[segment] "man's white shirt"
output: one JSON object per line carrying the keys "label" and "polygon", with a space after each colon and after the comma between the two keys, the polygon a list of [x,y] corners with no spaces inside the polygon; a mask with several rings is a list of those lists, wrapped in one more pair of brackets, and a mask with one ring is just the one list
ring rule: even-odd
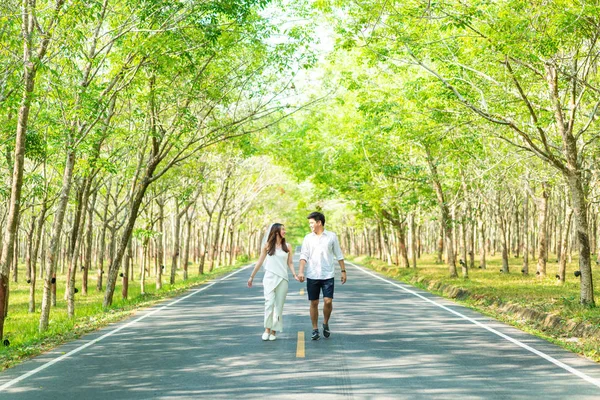
{"label": "man's white shirt", "polygon": [[336,233],[324,230],[320,236],[312,232],[304,237],[300,256],[300,260],[304,259],[307,263],[305,273],[305,277],[311,279],[329,279],[334,277],[334,260],[340,261],[344,259]]}

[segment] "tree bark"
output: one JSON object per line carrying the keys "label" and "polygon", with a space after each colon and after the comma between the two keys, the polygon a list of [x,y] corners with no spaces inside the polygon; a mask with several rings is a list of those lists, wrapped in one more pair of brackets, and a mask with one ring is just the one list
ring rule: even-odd
{"label": "tree bark", "polygon": [[443,223],[440,222],[440,228],[438,232],[439,232],[437,240],[437,254],[436,263],[440,264],[443,263],[444,240],[444,230]]}
{"label": "tree bark", "polygon": [[449,209],[444,197],[444,193],[441,184],[436,166],[431,156],[429,149],[426,146],[427,160],[431,175],[432,185],[437,197],[442,225],[445,233],[446,241],[446,247],[447,261],[450,277],[458,277],[455,259],[455,254],[453,244],[453,222],[451,218]]}
{"label": "tree bark", "polygon": [[[567,164],[562,171],[571,192],[571,207],[574,213],[576,234],[579,246],[580,290],[580,303],[584,305],[595,306],[591,264],[591,256],[587,210],[587,202],[584,187],[584,178],[582,174],[583,170],[578,153],[577,140],[573,133],[575,113],[579,104],[577,100],[577,88],[576,71],[571,79],[571,88],[569,110],[571,114],[569,120],[565,119],[564,113],[558,86],[558,73],[555,66],[550,63],[545,64],[546,79],[549,86],[550,98],[553,105],[557,128],[562,138],[563,144],[563,154]],[[575,64],[573,70],[578,69]]]}
{"label": "tree bark", "polygon": [[183,279],[186,280],[188,279],[188,266],[190,246],[190,241],[192,234],[192,221],[190,217],[186,215],[186,232],[184,248],[183,261],[182,260],[183,268]]}
{"label": "tree bark", "polygon": [[570,234],[570,227],[572,219],[573,213],[573,209],[565,209],[565,222],[563,228],[563,232],[561,244],[562,249],[559,263],[558,280],[563,284],[565,283],[566,267],[568,255],[567,254],[568,243]]}
{"label": "tree bark", "polygon": [[461,233],[462,241],[462,257],[463,257],[461,265],[463,278],[468,278],[468,274],[467,253],[468,240],[467,233],[467,225],[466,216],[464,214],[461,222],[461,226],[462,234]]}
{"label": "tree bark", "polygon": [[75,162],[75,155],[74,151],[69,150],[67,154],[62,183],[61,193],[54,218],[52,230],[52,234],[46,258],[47,258],[43,292],[41,313],[39,323],[39,331],[44,332],[48,327],[50,308],[52,300],[51,298],[53,293],[55,299],[56,277],[56,265],[64,219],[68,202],[72,179]]}
{"label": "tree bark", "polygon": [[[67,309],[69,318],[74,319],[75,301],[75,280],[78,264],[77,262],[84,237],[79,238],[75,238],[75,246],[69,262],[69,281],[66,289],[67,295]],[[87,205],[89,198],[91,181],[87,179],[83,189],[83,194],[81,197],[81,209],[80,214],[83,215],[83,221],[80,221],[81,225],[81,231],[83,231],[83,225],[85,224],[86,212],[85,206]]]}
{"label": "tree bark", "polygon": [[119,242],[119,246],[109,268],[103,305],[104,309],[112,305],[112,303],[117,276],[122,263],[122,259],[127,247],[129,241],[131,237],[145,193],[151,182],[151,178],[158,165],[159,160],[154,157],[152,157],[147,167],[144,177],[138,185],[131,202],[131,206],[123,233]]}
{"label": "tree bark", "polygon": [[104,264],[106,249],[106,232],[108,228],[108,210],[110,198],[110,194],[112,186],[112,180],[108,181],[106,197],[104,207],[101,233],[100,236],[100,245],[99,254],[98,259],[99,257],[97,276],[97,291],[103,291],[103,286]]}
{"label": "tree bark", "polygon": [[35,292],[36,270],[34,259],[36,255],[34,253],[34,236],[36,225],[36,218],[37,217],[33,216],[31,222],[31,226],[27,236],[27,253],[26,260],[27,282],[29,283],[30,287],[29,303],[28,312],[31,313],[35,312]]}
{"label": "tree bark", "polygon": [[406,224],[401,224],[397,227],[399,246],[399,250],[400,266],[404,268],[409,268],[410,265],[407,252],[406,239],[405,228]]}
{"label": "tree bark", "polygon": [[503,206],[501,203],[501,199],[500,192],[498,192],[497,199],[497,209],[498,223],[500,230],[502,242],[502,272],[506,274],[509,273],[509,266],[508,253],[510,245],[508,237],[508,218],[507,213],[510,211],[502,210]]}
{"label": "tree bark", "polygon": [[546,277],[546,266],[547,228],[547,213],[549,193],[548,192],[548,185],[544,182],[542,185],[542,194],[539,200],[538,211],[538,251],[537,270],[536,274],[542,277]]}
{"label": "tree bark", "polygon": [[410,218],[410,237],[411,259],[413,268],[417,268],[417,245],[415,219],[414,213],[411,213]]}
{"label": "tree bark", "polygon": [[591,306],[595,305],[592,276],[591,261],[591,253],[589,241],[589,233],[587,218],[587,210],[584,190],[579,173],[576,173],[568,178],[571,195],[572,208],[575,221],[574,228],[575,228],[579,246],[579,257],[580,283],[580,304]]}
{"label": "tree bark", "polygon": [[523,264],[522,273],[526,276],[529,272],[529,248],[530,244],[529,237],[529,197],[527,192],[524,197],[523,225],[524,236],[523,257]]}
{"label": "tree bark", "polygon": [[226,179],[225,184],[223,195],[222,203],[217,219],[216,226],[216,230],[214,238],[215,238],[212,248],[211,258],[209,267],[208,271],[211,272],[214,266],[217,255],[218,248],[220,243],[220,230],[222,217],[227,203],[229,186],[229,174]]}
{"label": "tree bark", "polygon": [[171,263],[170,280],[170,284],[174,284],[176,275],[177,267],[180,251],[180,224],[181,218],[178,201],[175,198],[175,211],[173,221],[173,250]]}
{"label": "tree bark", "polygon": [[165,206],[164,199],[160,198],[156,200],[159,209],[158,222],[158,227],[159,235],[156,240],[157,244],[157,254],[158,266],[156,276],[156,289],[159,290],[162,288],[162,275],[165,262],[164,249],[165,234],[164,233],[164,204]]}
{"label": "tree bark", "polygon": [[82,295],[88,295],[88,277],[89,271],[91,267],[92,258],[93,236],[93,215],[98,193],[97,188],[93,192],[92,198],[90,203],[88,206],[87,224],[86,233],[86,237],[85,264],[81,267],[83,268],[82,275]]}
{"label": "tree bark", "polygon": [[31,46],[33,33],[38,30],[38,22],[35,16],[35,2],[23,2],[22,17],[23,60],[24,70],[23,81],[24,85],[19,108],[15,140],[14,159],[8,217],[4,232],[0,263],[0,339],[3,338],[4,328],[4,319],[7,313],[8,283],[9,269],[13,261],[15,239],[17,232],[23,180],[24,158],[26,146],[26,137],[28,126],[30,109],[38,70],[44,59],[51,39],[53,29],[58,20],[64,0],[56,0],[54,9],[53,16],[43,36],[35,55]]}
{"label": "tree bark", "polygon": [[[198,271],[200,276],[204,273],[204,269],[206,258],[208,251],[210,236],[212,217],[212,211],[208,215],[207,225],[204,237],[204,241],[202,247],[202,251],[200,259]],[[249,246],[249,253],[253,252]]]}
{"label": "tree bark", "polygon": [[133,272],[133,261],[132,250],[133,252],[132,245],[132,241],[130,240],[127,247],[127,251],[126,260],[123,266],[122,289],[122,299],[128,299],[128,291],[130,272],[130,266]]}

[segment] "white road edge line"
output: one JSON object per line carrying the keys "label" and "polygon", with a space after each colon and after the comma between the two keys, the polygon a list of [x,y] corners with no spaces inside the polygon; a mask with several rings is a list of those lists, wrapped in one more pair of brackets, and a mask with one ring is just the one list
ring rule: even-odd
{"label": "white road edge line", "polygon": [[352,263],[347,263],[366,274],[388,283],[422,299],[457,316],[491,332],[543,358],[561,368],[600,388],[600,381],[546,354],[520,341],[498,331],[482,323],[423,296],[403,286],[379,276]]}
{"label": "white road edge line", "polygon": [[168,304],[154,310],[140,317],[109,332],[89,342],[38,367],[0,386],[0,392],[49,367],[56,363],[85,349],[110,336],[141,321],[146,318],[159,312],[175,304],[209,288],[217,283],[223,281],[249,267],[253,265],[253,264],[244,267],[197,290],[193,290],[192,293],[178,299]]}

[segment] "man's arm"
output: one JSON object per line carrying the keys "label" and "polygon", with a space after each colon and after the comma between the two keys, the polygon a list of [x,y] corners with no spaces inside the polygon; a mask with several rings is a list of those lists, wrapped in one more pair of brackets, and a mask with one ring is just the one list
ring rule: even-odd
{"label": "man's arm", "polygon": [[341,281],[343,285],[346,282],[347,278],[345,263],[343,259],[339,260],[338,260],[341,270]]}

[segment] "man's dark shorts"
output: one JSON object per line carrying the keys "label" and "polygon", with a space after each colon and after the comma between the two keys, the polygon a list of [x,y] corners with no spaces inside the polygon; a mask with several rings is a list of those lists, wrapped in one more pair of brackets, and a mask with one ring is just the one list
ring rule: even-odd
{"label": "man's dark shorts", "polygon": [[307,278],[307,292],[309,300],[319,300],[321,289],[323,293],[323,297],[332,298],[333,300],[334,290],[334,278],[327,279],[321,280],[315,280]]}

